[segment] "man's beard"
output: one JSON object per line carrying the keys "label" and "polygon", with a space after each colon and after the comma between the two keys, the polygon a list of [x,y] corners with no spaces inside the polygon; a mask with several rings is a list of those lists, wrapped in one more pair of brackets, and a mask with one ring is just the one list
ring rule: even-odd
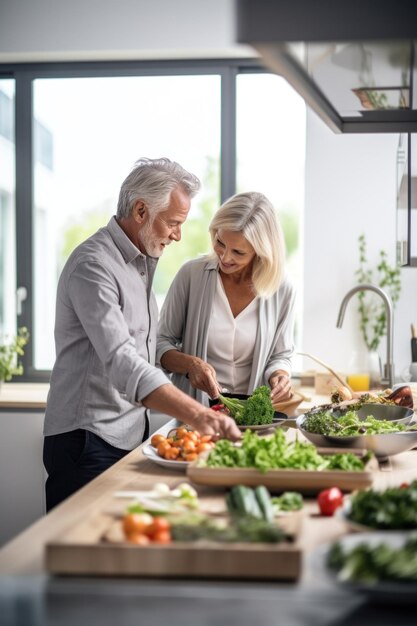
{"label": "man's beard", "polygon": [[164,248],[161,248],[161,243],[165,243],[166,246],[169,242],[165,242],[161,239],[155,238],[153,231],[153,220],[147,222],[141,230],[140,233],[140,238],[145,249],[147,255],[155,258],[159,258],[163,254]]}

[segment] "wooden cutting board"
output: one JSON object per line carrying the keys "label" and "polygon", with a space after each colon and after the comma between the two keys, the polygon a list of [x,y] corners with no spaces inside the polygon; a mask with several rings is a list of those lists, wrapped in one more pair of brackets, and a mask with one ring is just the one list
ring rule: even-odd
{"label": "wooden cutting board", "polygon": [[[273,469],[263,472],[255,468],[244,468],[210,467],[200,466],[198,460],[187,467],[187,476],[192,483],[214,487],[229,487],[241,484],[249,486],[265,485],[271,492],[279,492],[290,490],[312,495],[321,490],[335,486],[344,491],[349,491],[366,488],[372,485],[375,473],[378,469],[378,463],[374,457],[367,464],[364,471],[314,470]],[[347,451],[363,457],[364,451],[327,448],[319,450],[322,454]]]}
{"label": "wooden cutting board", "polygon": [[271,580],[296,580],[300,576],[302,555],[300,546],[298,542],[303,516],[302,512],[283,516],[281,525],[291,539],[278,543],[231,543],[207,541],[189,542],[175,542],[165,545],[152,544],[145,546],[136,546],[125,541],[121,527],[121,521],[108,506],[104,512],[97,512],[46,545],[45,562],[47,570],[53,574],[114,576],[167,577],[222,579]]}

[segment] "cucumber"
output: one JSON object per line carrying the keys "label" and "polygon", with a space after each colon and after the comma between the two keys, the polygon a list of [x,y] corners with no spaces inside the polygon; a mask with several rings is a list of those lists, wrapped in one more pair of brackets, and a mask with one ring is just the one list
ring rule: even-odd
{"label": "cucumber", "polygon": [[226,503],[231,514],[237,517],[241,517],[250,516],[259,519],[264,519],[263,513],[260,507],[253,489],[242,485],[233,487],[226,498]]}
{"label": "cucumber", "polygon": [[262,485],[255,487],[255,493],[256,499],[262,513],[263,519],[271,523],[274,519],[274,513],[272,504],[270,494],[266,487]]}

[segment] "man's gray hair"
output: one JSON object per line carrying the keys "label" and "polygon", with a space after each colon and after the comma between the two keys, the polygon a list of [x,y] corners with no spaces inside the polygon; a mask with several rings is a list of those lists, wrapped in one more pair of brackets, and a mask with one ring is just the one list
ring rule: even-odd
{"label": "man's gray hair", "polygon": [[130,216],[134,204],[139,200],[143,201],[153,216],[157,213],[166,209],[169,203],[172,191],[180,186],[191,198],[195,196],[200,187],[200,181],[195,175],[187,171],[179,164],[166,158],[151,159],[147,158],[140,158],[122,184],[120,191],[117,209],[117,218],[126,218]]}

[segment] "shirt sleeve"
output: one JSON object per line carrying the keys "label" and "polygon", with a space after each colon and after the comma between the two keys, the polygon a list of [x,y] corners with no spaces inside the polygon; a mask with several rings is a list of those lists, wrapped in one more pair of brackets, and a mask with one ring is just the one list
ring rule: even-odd
{"label": "shirt sleeve", "polygon": [[279,312],[276,330],[274,337],[274,345],[264,373],[265,384],[267,384],[271,375],[278,370],[285,370],[290,376],[292,371],[292,359],[294,352],[294,345],[293,338],[295,318],[295,307],[296,295],[293,286],[287,282],[284,286],[283,293],[279,294]]}
{"label": "shirt sleeve", "polygon": [[[88,338],[99,358],[112,385],[121,393],[126,394],[127,399],[133,404],[141,403],[142,399],[160,386],[170,382],[163,372],[153,366],[138,354],[135,343],[141,337],[135,338],[130,333],[121,308],[121,298],[116,280],[104,266],[95,261],[83,261],[78,264],[69,276],[67,284],[67,291],[70,302]],[[148,309],[145,301],[143,315]]]}

